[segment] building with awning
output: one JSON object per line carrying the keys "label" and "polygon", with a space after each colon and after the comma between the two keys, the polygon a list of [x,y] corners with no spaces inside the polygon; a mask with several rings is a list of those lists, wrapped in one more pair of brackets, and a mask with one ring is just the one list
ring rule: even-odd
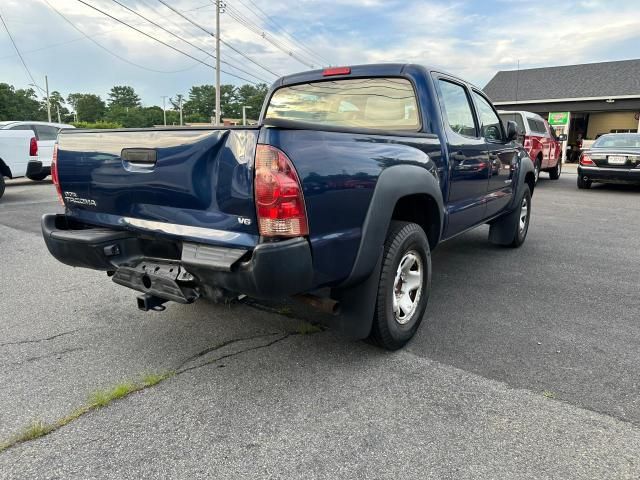
{"label": "building with awning", "polygon": [[503,71],[499,71],[484,88],[485,93],[491,98],[497,109],[504,110],[521,110],[534,112],[548,119],[558,133],[567,133],[569,145],[573,145],[585,139],[592,140],[605,133],[640,132],[640,59],[630,60],[551,67]]}

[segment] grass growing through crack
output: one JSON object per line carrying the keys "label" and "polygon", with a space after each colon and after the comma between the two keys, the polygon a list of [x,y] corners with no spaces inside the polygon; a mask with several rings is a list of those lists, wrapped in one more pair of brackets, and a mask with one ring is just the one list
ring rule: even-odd
{"label": "grass growing through crack", "polygon": [[63,417],[52,423],[46,423],[41,420],[37,420],[33,422],[21,432],[15,435],[5,442],[0,443],[0,453],[18,444],[42,437],[72,422],[90,411],[105,407],[114,401],[125,397],[135,392],[140,391],[155,385],[175,375],[175,372],[166,372],[162,374],[149,373],[143,376],[140,382],[135,382],[129,381],[120,383],[108,389],[94,391],[90,396],[87,403]]}
{"label": "grass growing through crack", "polygon": [[297,333],[301,335],[307,335],[320,332],[323,329],[319,326],[305,321],[301,321],[297,328]]}

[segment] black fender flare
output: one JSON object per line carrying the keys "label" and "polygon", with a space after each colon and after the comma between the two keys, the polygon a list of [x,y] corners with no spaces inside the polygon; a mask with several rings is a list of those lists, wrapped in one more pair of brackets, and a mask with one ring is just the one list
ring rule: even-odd
{"label": "black fender flare", "polygon": [[[519,205],[521,200],[523,188],[528,174],[534,175],[534,165],[533,161],[523,149],[520,153],[516,162],[516,171],[514,174],[515,179],[514,180],[515,186],[511,201],[506,211],[511,211]],[[530,185],[531,195],[533,196],[535,184]]]}
{"label": "black fender flare", "polygon": [[433,198],[438,207],[440,227],[438,233],[437,244],[442,234],[445,214],[441,188],[438,180],[431,171],[422,166],[402,164],[389,167],[382,171],[377,181],[373,195],[363,225],[359,249],[349,277],[339,287],[348,287],[359,283],[368,277],[375,268],[378,260],[381,256],[384,243],[396,203],[403,197],[416,194],[425,194]]}

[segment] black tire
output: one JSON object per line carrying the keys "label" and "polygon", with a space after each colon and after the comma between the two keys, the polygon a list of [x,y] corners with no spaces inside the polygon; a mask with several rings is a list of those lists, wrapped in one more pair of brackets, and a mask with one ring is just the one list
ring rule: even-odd
{"label": "black tire", "polygon": [[28,176],[29,179],[35,181],[41,181],[48,177],[50,175],[46,173],[39,173],[41,174],[36,174]]}
{"label": "black tire", "polygon": [[[431,284],[431,260],[429,244],[425,233],[421,227],[415,223],[392,221],[385,241],[380,279],[379,283],[372,329],[369,339],[379,346],[388,350],[396,350],[403,347],[414,335],[422,320],[427,305]],[[408,267],[407,274],[421,271],[420,283],[415,291],[409,288],[399,298],[408,298],[413,307],[404,312],[400,306],[396,314],[394,303],[400,293],[397,288],[405,287],[410,284],[401,278],[396,282],[402,260]]]}
{"label": "black tire", "polygon": [[579,175],[578,174],[577,181],[577,185],[578,189],[590,189],[592,184],[592,180],[585,180]]}
{"label": "black tire", "polygon": [[542,161],[541,157],[537,157],[537,158],[534,164],[534,184],[537,184],[538,181],[540,176],[541,170],[541,161]]}
{"label": "black tire", "polygon": [[562,169],[562,159],[558,159],[557,163],[555,167],[549,170],[549,176],[551,180],[558,180],[560,177]]}
{"label": "black tire", "polygon": [[[528,232],[530,222],[532,201],[531,203],[531,192],[528,184],[524,184],[522,188],[523,190],[516,208],[509,213],[491,223],[489,235],[489,239],[491,243],[512,248],[519,248],[524,242]],[[526,205],[526,212],[523,210]],[[522,225],[521,219],[524,220]]]}
{"label": "black tire", "polygon": [[0,198],[2,197],[5,191],[5,182],[4,178],[0,172]]}

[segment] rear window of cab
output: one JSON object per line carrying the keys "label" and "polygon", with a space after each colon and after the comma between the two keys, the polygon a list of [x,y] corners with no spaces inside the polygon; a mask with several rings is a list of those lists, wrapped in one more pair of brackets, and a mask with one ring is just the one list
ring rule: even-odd
{"label": "rear window of cab", "polygon": [[420,126],[416,96],[412,85],[408,80],[400,78],[365,78],[312,82],[284,87],[275,91],[271,98],[265,117],[267,119],[281,119],[301,121],[321,125],[356,128],[414,131],[419,130]]}

